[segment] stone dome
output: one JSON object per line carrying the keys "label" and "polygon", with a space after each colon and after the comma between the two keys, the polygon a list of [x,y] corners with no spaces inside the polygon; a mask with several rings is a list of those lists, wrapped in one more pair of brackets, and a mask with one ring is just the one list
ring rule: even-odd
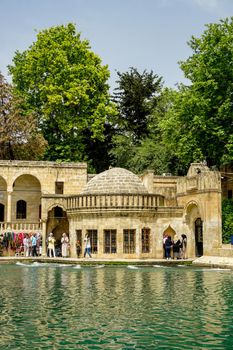
{"label": "stone dome", "polygon": [[137,175],[125,169],[121,168],[112,168],[105,171],[93,177],[86,185],[82,193],[83,194],[148,194],[147,190]]}

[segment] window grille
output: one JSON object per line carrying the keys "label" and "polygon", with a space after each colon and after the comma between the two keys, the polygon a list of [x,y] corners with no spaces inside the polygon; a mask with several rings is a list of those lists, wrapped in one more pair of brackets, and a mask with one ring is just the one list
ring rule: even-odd
{"label": "window grille", "polygon": [[16,209],[16,218],[19,219],[26,219],[26,217],[27,203],[23,200],[19,200],[18,202],[17,200]]}
{"label": "window grille", "polygon": [[55,194],[63,194],[64,188],[64,182],[55,182]]}
{"label": "window grille", "polygon": [[130,254],[135,253],[135,241],[136,231],[133,229],[124,229],[123,232],[123,253]]}
{"label": "window grille", "polygon": [[88,234],[90,238],[91,248],[91,253],[98,253],[98,235],[97,230],[87,230],[87,234]]}
{"label": "window grille", "polygon": [[115,253],[117,252],[116,235],[116,230],[104,230],[104,253],[109,254]]}
{"label": "window grille", "polygon": [[150,229],[148,228],[143,228],[142,231],[142,237],[141,235],[142,241],[142,253],[149,253],[150,251]]}

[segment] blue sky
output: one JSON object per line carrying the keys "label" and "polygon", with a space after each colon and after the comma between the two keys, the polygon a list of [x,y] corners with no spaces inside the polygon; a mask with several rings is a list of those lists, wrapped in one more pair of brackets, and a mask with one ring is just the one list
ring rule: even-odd
{"label": "blue sky", "polygon": [[135,67],[141,72],[145,69],[153,72],[163,77],[165,86],[173,87],[180,82],[185,82],[183,74],[178,65],[178,60],[185,60],[192,53],[187,44],[192,35],[199,37],[205,28],[205,24],[217,22],[222,18],[233,16],[233,0],[0,0],[0,71],[10,81],[7,71],[7,65],[10,64],[16,50],[22,51],[28,48],[36,38],[36,31],[54,26],[71,22],[76,24],[77,30],[81,33],[81,37],[89,40],[92,50],[101,57],[103,64],[108,64],[111,74],[109,83],[113,90],[117,76],[116,71],[125,72],[131,67]]}

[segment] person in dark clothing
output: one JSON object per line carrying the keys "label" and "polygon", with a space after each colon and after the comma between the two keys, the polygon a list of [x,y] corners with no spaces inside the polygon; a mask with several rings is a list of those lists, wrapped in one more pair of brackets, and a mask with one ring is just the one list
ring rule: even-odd
{"label": "person in dark clothing", "polygon": [[165,242],[165,257],[166,259],[170,259],[171,257],[171,249],[173,245],[173,243],[171,237],[172,236],[168,236]]}
{"label": "person in dark clothing", "polygon": [[179,238],[175,237],[173,247],[173,253],[174,259],[180,259],[180,255],[182,244],[181,245],[181,240]]}
{"label": "person in dark clothing", "polygon": [[182,234],[181,237],[182,237],[181,244],[181,248],[182,254],[181,254],[183,259],[186,259],[187,257],[187,236],[184,234]]}

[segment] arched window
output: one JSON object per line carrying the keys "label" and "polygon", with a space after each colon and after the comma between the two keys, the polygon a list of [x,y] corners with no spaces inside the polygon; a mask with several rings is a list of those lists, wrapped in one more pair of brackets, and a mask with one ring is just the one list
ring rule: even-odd
{"label": "arched window", "polygon": [[4,220],[4,205],[0,203],[0,222],[3,222]]}
{"label": "arched window", "polygon": [[26,215],[27,203],[23,200],[19,200],[18,202],[17,200],[16,214],[16,218],[19,219],[26,219]]}

